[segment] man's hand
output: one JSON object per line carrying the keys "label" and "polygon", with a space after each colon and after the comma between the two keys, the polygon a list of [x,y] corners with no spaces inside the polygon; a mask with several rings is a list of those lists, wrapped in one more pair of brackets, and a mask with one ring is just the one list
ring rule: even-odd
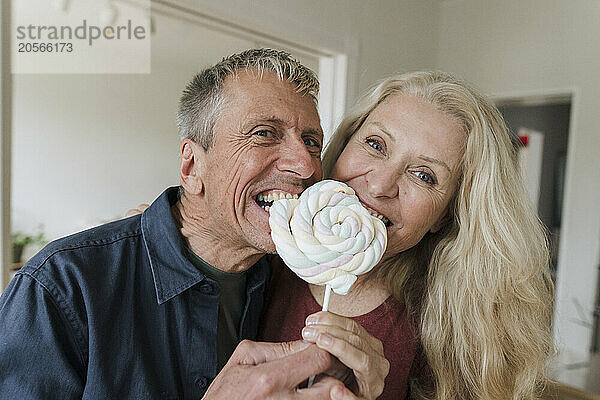
{"label": "man's hand", "polygon": [[204,396],[204,400],[223,399],[320,399],[351,400],[358,399],[339,381],[330,377],[322,378],[310,388],[299,389],[299,384],[313,375],[317,375],[336,366],[334,360],[329,353],[312,344],[301,341],[282,343],[259,343],[246,340],[240,343],[227,363],[211,384]]}
{"label": "man's hand", "polygon": [[381,341],[369,334],[362,326],[351,319],[327,312],[319,312],[308,316],[307,325],[302,332],[303,338],[307,341],[316,343],[318,347],[327,351],[336,357],[344,364],[353,370],[357,386],[357,394],[366,399],[376,399],[383,391],[385,378],[389,371],[389,363],[384,356],[383,347]]}

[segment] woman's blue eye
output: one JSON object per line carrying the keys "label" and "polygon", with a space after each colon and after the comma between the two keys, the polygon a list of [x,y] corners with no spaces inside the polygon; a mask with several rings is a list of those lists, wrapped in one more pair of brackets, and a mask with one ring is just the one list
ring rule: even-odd
{"label": "woman's blue eye", "polygon": [[417,177],[426,183],[431,185],[435,184],[435,181],[433,177],[429,174],[425,172],[421,171],[417,171],[415,174]]}
{"label": "woman's blue eye", "polygon": [[381,152],[384,150],[382,145],[379,141],[372,139],[367,139],[366,141],[369,146],[378,151]]}

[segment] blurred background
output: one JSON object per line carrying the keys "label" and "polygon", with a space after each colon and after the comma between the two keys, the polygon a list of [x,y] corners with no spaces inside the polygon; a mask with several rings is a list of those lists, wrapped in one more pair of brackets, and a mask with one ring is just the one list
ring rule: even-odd
{"label": "blurred background", "polygon": [[[552,250],[552,266],[557,288],[554,334],[559,353],[552,367],[552,377],[577,389],[600,393],[598,305],[600,250],[600,80],[600,1],[594,0],[348,0],[220,0],[154,0],[146,11],[151,32],[151,74],[10,74],[10,2],[2,1],[2,105],[1,199],[2,289],[20,265],[47,241],[117,218],[141,202],[152,202],[166,186],[178,185],[178,139],[174,118],[180,92],[194,73],[234,52],[263,45],[287,50],[318,73],[322,87],[319,108],[327,138],[355,98],[378,80],[394,73],[436,68],[462,76],[492,97],[503,113],[511,130],[522,139],[521,162],[531,197],[549,231]],[[101,0],[94,2],[100,22],[120,23],[119,8],[143,6],[134,0]],[[55,13],[67,13],[77,0],[52,1]],[[13,249],[22,246],[22,254],[12,258]]]}

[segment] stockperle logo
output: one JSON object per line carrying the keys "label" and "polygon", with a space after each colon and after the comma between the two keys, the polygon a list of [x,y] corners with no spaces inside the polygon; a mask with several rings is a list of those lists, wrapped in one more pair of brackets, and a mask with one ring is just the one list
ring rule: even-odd
{"label": "stockperle logo", "polygon": [[104,1],[86,0],[20,0],[13,3],[12,27],[14,27],[12,37],[12,73],[150,73],[151,10],[149,0],[108,0]]}

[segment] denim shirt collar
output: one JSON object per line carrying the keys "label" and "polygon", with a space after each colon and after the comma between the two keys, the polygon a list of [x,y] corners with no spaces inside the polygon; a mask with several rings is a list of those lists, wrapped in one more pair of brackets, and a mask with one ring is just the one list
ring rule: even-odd
{"label": "denim shirt collar", "polygon": [[[179,187],[170,187],[163,192],[141,216],[142,233],[153,275],[158,304],[162,304],[207,278],[185,257],[185,244],[171,212],[171,206],[177,202]],[[247,290],[248,294],[255,292],[258,288],[264,288],[270,269],[265,257],[263,257],[248,271],[247,284]]]}

